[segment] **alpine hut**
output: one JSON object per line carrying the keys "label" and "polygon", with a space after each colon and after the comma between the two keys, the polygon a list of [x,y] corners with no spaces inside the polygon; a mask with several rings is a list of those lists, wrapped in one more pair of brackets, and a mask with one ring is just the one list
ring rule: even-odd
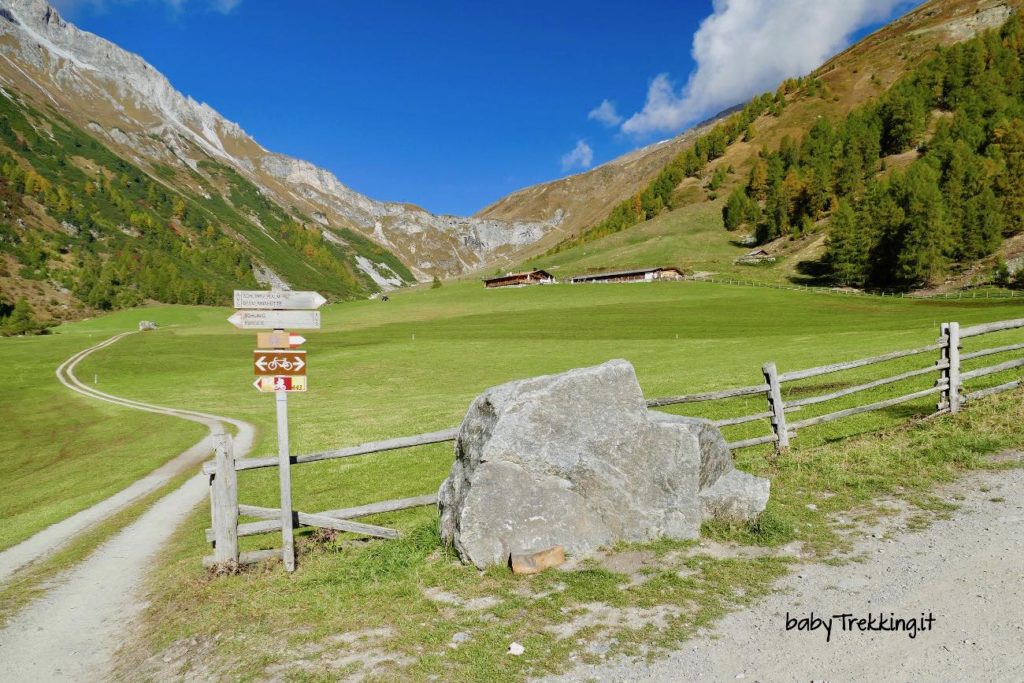
{"label": "alpine hut", "polygon": [[556,281],[554,277],[546,271],[537,269],[535,270],[517,273],[509,273],[505,275],[483,279],[486,288],[510,287],[540,284],[554,284]]}
{"label": "alpine hut", "polygon": [[680,269],[673,267],[658,267],[654,268],[610,272],[582,275],[571,278],[572,284],[591,283],[615,283],[684,280],[684,275]]}

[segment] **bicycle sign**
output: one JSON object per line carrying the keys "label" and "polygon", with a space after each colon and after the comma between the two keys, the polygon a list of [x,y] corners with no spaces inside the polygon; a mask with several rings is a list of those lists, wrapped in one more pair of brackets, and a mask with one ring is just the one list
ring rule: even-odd
{"label": "bicycle sign", "polygon": [[255,350],[253,360],[254,374],[258,376],[303,376],[307,374],[306,351],[276,350]]}

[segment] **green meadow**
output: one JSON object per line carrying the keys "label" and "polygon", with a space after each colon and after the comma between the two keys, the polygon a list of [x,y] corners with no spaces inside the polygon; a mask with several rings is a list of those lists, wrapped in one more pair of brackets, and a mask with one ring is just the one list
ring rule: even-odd
{"label": "green meadow", "polygon": [[[128,319],[146,317],[137,310],[130,317],[123,314],[62,326],[57,334],[40,337],[4,338],[0,343],[6,367],[5,388],[0,397],[0,551],[122,489],[195,443],[206,431],[201,425],[92,400],[69,390],[58,382],[55,368],[72,355],[136,324]],[[106,377],[78,371],[76,376],[103,391],[113,390]]]}
{"label": "green meadow", "polygon": [[[303,331],[309,356],[309,393],[289,396],[292,454],[457,426],[471,400],[485,388],[510,380],[623,358],[633,362],[646,397],[655,397],[759,383],[762,363],[774,360],[782,372],[933,343],[944,320],[964,324],[1024,316],[1024,303],[1017,301],[941,301],[862,297],[687,282],[484,290],[476,281],[394,292],[389,302],[361,301],[324,307],[322,330]],[[294,645],[317,647],[331,634],[390,626],[387,647],[411,659],[381,670],[417,678],[440,675],[449,680],[520,676],[563,667],[588,634],[566,641],[538,631],[539,625],[561,623],[585,602],[650,607],[672,601],[694,603],[695,611],[673,621],[672,635],[618,629],[614,647],[628,651],[642,641],[666,646],[766,591],[787,563],[773,556],[748,561],[678,558],[679,544],[666,543],[643,549],[669,557],[657,580],[625,590],[626,577],[592,566],[524,582],[497,570],[481,573],[457,565],[437,544],[435,511],[423,509],[380,515],[367,521],[398,527],[404,539],[387,543],[300,532],[300,570],[289,578],[277,566],[216,578],[200,568],[209,511],[203,506],[178,533],[152,584],[154,601],[139,646],[124,659],[133,667],[149,652],[185,638],[209,639],[214,671],[243,679],[268,675],[295,654],[266,647],[280,637]],[[24,369],[0,400],[5,433],[0,444],[0,513],[7,545],[111,492],[177,453],[202,434],[197,425],[91,402],[62,388],[53,376],[54,367],[74,352],[150,318],[161,326],[157,332],[130,335],[80,364],[78,375],[114,395],[246,419],[258,427],[254,456],[274,453],[274,399],[251,388],[254,335],[227,324],[228,308],[152,307],[63,326],[53,336],[1,341],[8,362]],[[770,545],[799,540],[824,558],[842,546],[825,520],[825,513],[869,504],[873,497],[896,490],[913,492],[924,509],[935,509],[928,487],[980,462],[983,454],[1018,443],[1019,395],[982,401],[962,414],[905,428],[908,418],[934,411],[935,397],[800,432],[792,452],[777,459],[769,447],[744,450],[736,455],[740,466],[773,479],[773,499],[763,520],[747,529],[709,525],[704,534],[721,539]],[[294,506],[308,512],[434,492],[453,460],[450,443],[293,468]],[[938,353],[784,386],[789,397],[820,393],[935,362]],[[424,599],[426,587],[439,587],[466,597],[497,597],[496,623]],[[795,419],[932,386],[936,376],[930,375],[810,408]],[[276,470],[239,473],[240,501],[276,507]],[[676,407],[677,412],[721,418],[766,410],[759,398]],[[288,680],[321,680],[339,673],[311,655]],[[1024,334],[1009,332],[966,343],[966,350],[1020,341]],[[521,638],[529,653],[508,668],[503,653],[509,638]],[[731,440],[768,433],[764,421],[726,429]],[[553,598],[524,598],[524,585],[537,594],[557,582],[569,586]],[[243,549],[276,547],[276,536],[244,538]],[[460,629],[474,634],[470,644],[451,651],[445,644]],[[830,493],[813,514],[801,504],[816,491]],[[971,389],[1006,381],[1012,371],[972,384]],[[996,356],[974,361],[968,368],[1006,360]],[[686,580],[676,562],[697,573]]]}

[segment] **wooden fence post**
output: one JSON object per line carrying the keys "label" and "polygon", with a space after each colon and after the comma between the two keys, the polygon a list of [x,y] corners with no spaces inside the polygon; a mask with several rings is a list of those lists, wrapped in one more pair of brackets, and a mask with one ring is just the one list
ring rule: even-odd
{"label": "wooden fence post", "polygon": [[958,322],[950,322],[947,326],[947,355],[949,366],[947,371],[948,385],[946,394],[950,413],[958,413],[961,404],[960,389],[961,380],[960,373],[960,327]]}
{"label": "wooden fence post", "polygon": [[237,479],[231,436],[222,433],[214,435],[215,449],[215,472],[211,478],[212,525],[214,532],[214,559],[217,564],[230,563],[237,563],[239,559],[238,538],[238,519],[239,513]]}
{"label": "wooden fence post", "polygon": [[769,389],[768,396],[769,408],[772,414],[771,423],[777,437],[776,446],[777,453],[789,448],[789,440],[783,403],[781,395],[781,388],[775,363],[770,362],[763,365],[762,370]]}
{"label": "wooden fence post", "polygon": [[960,338],[959,322],[941,323],[942,346],[940,353],[940,362],[946,366],[940,370],[939,383],[945,382],[945,387],[940,394],[940,400],[936,408],[941,411],[947,410],[951,413],[959,412],[960,405],[960,352],[959,348]]}
{"label": "wooden fence post", "polygon": [[[948,359],[949,343],[948,323],[940,323],[940,342],[942,345],[939,352],[939,365],[943,365],[947,363]],[[937,411],[943,411],[947,409],[949,405],[948,387],[939,394],[939,400],[936,407]],[[940,369],[938,378],[936,382],[937,387],[946,381],[948,386],[948,367]]]}

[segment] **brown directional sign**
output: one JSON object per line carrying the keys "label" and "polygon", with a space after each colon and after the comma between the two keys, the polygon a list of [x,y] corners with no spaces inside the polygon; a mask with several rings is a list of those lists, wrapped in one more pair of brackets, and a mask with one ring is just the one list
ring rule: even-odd
{"label": "brown directional sign", "polygon": [[254,374],[258,376],[306,376],[306,351],[278,350],[255,350],[253,359],[254,369]]}

